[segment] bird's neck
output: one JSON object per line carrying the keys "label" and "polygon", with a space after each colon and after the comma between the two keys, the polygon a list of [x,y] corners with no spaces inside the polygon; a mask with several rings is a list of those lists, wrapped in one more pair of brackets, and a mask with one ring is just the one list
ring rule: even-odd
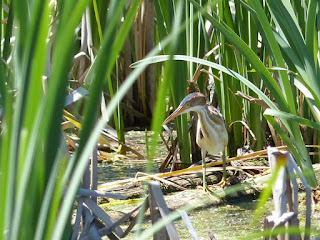
{"label": "bird's neck", "polygon": [[210,122],[211,124],[224,125],[224,120],[221,114],[217,112],[215,114],[214,112],[209,110],[209,106],[206,104],[207,105],[202,105],[202,106],[198,108],[196,112],[197,112],[199,119],[199,121],[206,122]]}
{"label": "bird's neck", "polygon": [[202,105],[197,108],[196,113],[197,113],[199,118],[203,118],[206,117],[209,113],[208,105],[206,104],[207,105]]}

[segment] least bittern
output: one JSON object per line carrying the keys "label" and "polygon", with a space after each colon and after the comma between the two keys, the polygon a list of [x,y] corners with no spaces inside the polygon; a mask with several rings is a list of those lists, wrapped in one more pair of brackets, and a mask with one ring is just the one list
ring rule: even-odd
{"label": "least bittern", "polygon": [[219,110],[212,106],[207,104],[205,96],[200,93],[196,92],[188,95],[184,98],[178,107],[163,123],[165,124],[177,116],[192,111],[196,112],[198,116],[196,142],[201,149],[202,160],[203,174],[203,186],[204,190],[207,190],[206,179],[206,164],[205,159],[206,153],[213,154],[211,155],[222,153],[223,171],[223,176],[222,183],[226,183],[226,164],[225,149],[227,145],[228,141],[228,136],[227,131],[225,126],[225,122],[223,117]]}

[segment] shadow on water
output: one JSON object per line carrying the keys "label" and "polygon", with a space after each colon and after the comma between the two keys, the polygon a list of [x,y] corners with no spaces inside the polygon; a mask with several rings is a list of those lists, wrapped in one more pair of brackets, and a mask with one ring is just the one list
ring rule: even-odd
{"label": "shadow on water", "polygon": [[[119,160],[110,163],[108,162],[104,162],[98,163],[98,184],[102,184],[102,183],[114,181],[118,180],[122,180],[135,177],[137,172],[145,172],[146,164],[147,163],[138,163],[133,161],[135,160],[129,161],[117,161]],[[159,171],[159,164],[154,164],[154,166],[152,170],[152,173],[158,173]]]}

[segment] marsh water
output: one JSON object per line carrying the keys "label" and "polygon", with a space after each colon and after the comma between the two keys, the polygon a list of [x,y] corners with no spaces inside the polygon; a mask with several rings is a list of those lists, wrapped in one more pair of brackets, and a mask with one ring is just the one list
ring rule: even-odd
{"label": "marsh water", "polygon": [[[209,234],[213,235],[217,239],[262,239],[259,234],[263,228],[263,218],[272,212],[273,207],[273,203],[271,199],[266,203],[263,215],[258,222],[253,223],[253,218],[258,200],[245,200],[239,199],[214,206],[193,210],[187,213],[199,239],[210,239]],[[116,181],[118,175],[120,180],[129,177],[134,177],[136,171],[140,171],[143,170],[143,164],[125,164],[123,171],[119,173],[116,164],[104,164],[101,165],[101,171],[107,170],[109,174],[110,171],[117,170],[112,176]],[[112,201],[103,207],[106,211],[122,212],[128,212],[143,201],[143,199],[135,199],[122,201],[118,200]],[[174,222],[180,237],[180,239],[192,239],[182,220],[179,219]],[[312,224],[313,229],[320,231],[320,215],[319,210],[314,210]],[[142,226],[143,230],[151,228],[151,220],[147,217]],[[134,232],[138,230],[136,226],[132,232],[124,239],[136,239]],[[122,225],[122,229],[126,229],[129,225]],[[303,225],[303,217],[300,216],[301,225]],[[318,239],[320,238],[313,237],[310,239]],[[304,208],[301,212],[304,213]]]}
{"label": "marsh water", "polygon": [[[208,237],[213,235],[216,239],[262,239],[261,234],[259,237],[259,233],[263,228],[263,218],[272,212],[273,207],[273,203],[271,199],[265,204],[263,216],[257,222],[253,223],[253,217],[255,213],[256,206],[259,200],[237,199],[231,202],[227,202],[214,206],[193,210],[187,213],[199,239],[211,239]],[[136,173],[145,171],[146,162],[127,158],[117,160],[99,163],[98,171],[99,175],[99,183],[103,183],[107,182],[135,177]],[[140,203],[142,202],[142,199],[135,199],[122,201],[116,200],[110,202],[103,207],[106,211],[117,212],[127,212],[131,210]],[[174,222],[179,234],[180,239],[192,239],[183,221],[178,219]],[[313,209],[312,229],[320,232],[320,215],[318,207]],[[154,174],[158,172],[161,161],[165,156],[161,155],[155,162],[152,170]],[[147,217],[142,226],[142,229],[149,229],[151,226],[151,220]],[[124,239],[135,239],[134,231],[138,231],[136,226],[132,232]],[[300,220],[302,226],[304,209],[303,204],[299,204],[302,205]],[[145,133],[136,133],[143,147],[144,139],[139,138]],[[165,154],[165,150],[158,148],[158,152]],[[311,239],[320,239],[313,236]],[[124,230],[127,226],[123,225]]]}
{"label": "marsh water", "polygon": [[[239,202],[238,203],[202,208],[188,212],[188,215],[199,239],[210,239],[208,235],[213,235],[217,239],[257,239],[254,234],[261,230],[263,225],[262,220],[253,226],[252,222],[256,201],[248,202]],[[115,201],[108,206],[108,211],[123,211],[127,209],[131,209],[143,200],[137,199],[120,204],[119,201]],[[190,234],[187,229],[182,220],[178,219],[174,223],[181,239],[192,239]],[[151,220],[147,217],[142,226],[143,230],[151,228]],[[138,230],[136,226],[133,230],[125,239],[135,239],[134,231]],[[127,225],[122,225],[123,229],[126,229]],[[272,203],[268,203],[269,206]],[[148,238],[152,240],[152,237]]]}

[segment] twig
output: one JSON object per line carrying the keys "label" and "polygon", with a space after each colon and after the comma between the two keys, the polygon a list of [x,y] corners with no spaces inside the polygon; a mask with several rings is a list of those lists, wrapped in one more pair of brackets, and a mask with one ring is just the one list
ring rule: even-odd
{"label": "twig", "polygon": [[157,180],[166,184],[171,185],[181,190],[187,190],[186,188],[182,187],[181,186],[176,184],[172,182],[156,176],[141,172],[137,172],[135,179],[136,178],[137,178],[139,174],[142,175],[147,176],[153,179]]}

